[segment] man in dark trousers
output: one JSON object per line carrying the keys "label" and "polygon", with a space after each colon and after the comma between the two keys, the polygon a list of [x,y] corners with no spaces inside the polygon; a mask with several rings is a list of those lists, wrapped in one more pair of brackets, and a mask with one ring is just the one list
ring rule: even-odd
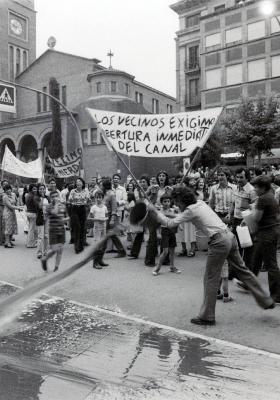
{"label": "man in dark trousers", "polygon": [[280,236],[280,214],[279,205],[274,195],[271,185],[271,180],[268,176],[260,175],[252,183],[258,196],[255,209],[253,211],[253,217],[258,224],[258,229],[256,233],[253,256],[252,257],[252,265],[254,274],[258,275],[262,266],[263,262],[268,272],[268,279],[270,294],[276,303],[280,303],[280,271],[277,262],[277,246]]}
{"label": "man in dark trousers", "polygon": [[152,205],[148,205],[153,211],[158,222],[169,228],[177,227],[181,222],[191,222],[209,238],[209,246],[204,281],[204,300],[198,316],[192,319],[191,322],[198,325],[215,325],[215,317],[216,295],[219,288],[222,265],[226,259],[230,262],[235,274],[240,281],[244,282],[252,293],[260,307],[264,309],[271,309],[276,306],[272,298],[266,294],[255,275],[247,268],[240,255],[236,238],[233,234],[211,208],[203,201],[197,200],[193,191],[188,188],[179,187],[172,190],[172,199],[182,212],[173,219],[170,219],[159,212]]}

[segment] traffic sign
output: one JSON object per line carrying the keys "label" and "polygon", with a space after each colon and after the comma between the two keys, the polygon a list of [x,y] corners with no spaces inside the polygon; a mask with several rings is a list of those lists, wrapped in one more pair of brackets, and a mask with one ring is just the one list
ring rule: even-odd
{"label": "traffic sign", "polygon": [[3,112],[16,113],[16,90],[15,86],[0,83],[0,111]]}

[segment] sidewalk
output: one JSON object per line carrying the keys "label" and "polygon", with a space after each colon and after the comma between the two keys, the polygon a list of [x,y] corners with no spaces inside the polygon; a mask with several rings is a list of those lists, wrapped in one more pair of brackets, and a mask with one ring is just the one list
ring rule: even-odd
{"label": "sidewalk", "polygon": [[[38,301],[33,303],[9,329],[0,336],[0,400],[76,400],[149,399],[153,400],[210,399],[242,400],[247,399],[262,400],[267,397],[271,400],[280,399],[280,384],[279,379],[280,355],[266,354],[257,351],[204,338],[178,330],[131,318],[123,318],[116,313],[97,310],[92,307],[53,297],[42,296]],[[7,284],[0,283],[0,300],[14,292],[16,288]]]}

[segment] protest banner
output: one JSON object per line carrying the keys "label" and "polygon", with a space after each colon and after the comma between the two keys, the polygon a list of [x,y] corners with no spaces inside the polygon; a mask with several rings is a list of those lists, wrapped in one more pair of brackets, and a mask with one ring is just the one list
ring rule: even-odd
{"label": "protest banner", "polygon": [[196,148],[203,148],[211,133],[222,111],[222,107],[174,114],[148,114],[144,115],[119,113],[92,109],[87,109],[91,116],[102,130],[106,141],[119,153],[134,156],[158,158],[163,157],[190,156]]}
{"label": "protest banner", "polygon": [[79,148],[70,152],[62,157],[55,159],[50,158],[52,157],[46,156],[45,159],[45,172],[56,176],[59,178],[65,178],[79,175],[80,165],[83,153],[82,148]]}
{"label": "protest banner", "polygon": [[5,147],[5,151],[2,162],[2,170],[16,175],[29,178],[42,179],[43,174],[42,169],[42,163],[40,158],[30,162],[26,163],[16,158],[6,145]]}

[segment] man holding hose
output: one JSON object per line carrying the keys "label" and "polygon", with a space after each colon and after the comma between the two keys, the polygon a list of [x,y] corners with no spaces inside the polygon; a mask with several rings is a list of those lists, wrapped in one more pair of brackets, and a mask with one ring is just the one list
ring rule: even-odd
{"label": "man holding hose", "polygon": [[222,221],[210,207],[202,201],[198,200],[191,189],[183,187],[176,187],[172,193],[172,198],[176,206],[180,208],[181,212],[173,219],[168,218],[159,212],[151,205],[148,206],[149,211],[145,223],[152,223],[156,219],[158,223],[169,228],[177,227],[181,223],[190,221],[209,238],[209,246],[204,279],[204,300],[198,316],[191,319],[191,323],[199,325],[215,325],[215,311],[217,290],[219,289],[221,271],[224,261],[228,259],[238,279],[246,284],[248,288],[252,293],[260,307],[264,309],[271,309],[275,307],[273,299],[264,291],[255,275],[246,267],[240,255],[236,238]]}

